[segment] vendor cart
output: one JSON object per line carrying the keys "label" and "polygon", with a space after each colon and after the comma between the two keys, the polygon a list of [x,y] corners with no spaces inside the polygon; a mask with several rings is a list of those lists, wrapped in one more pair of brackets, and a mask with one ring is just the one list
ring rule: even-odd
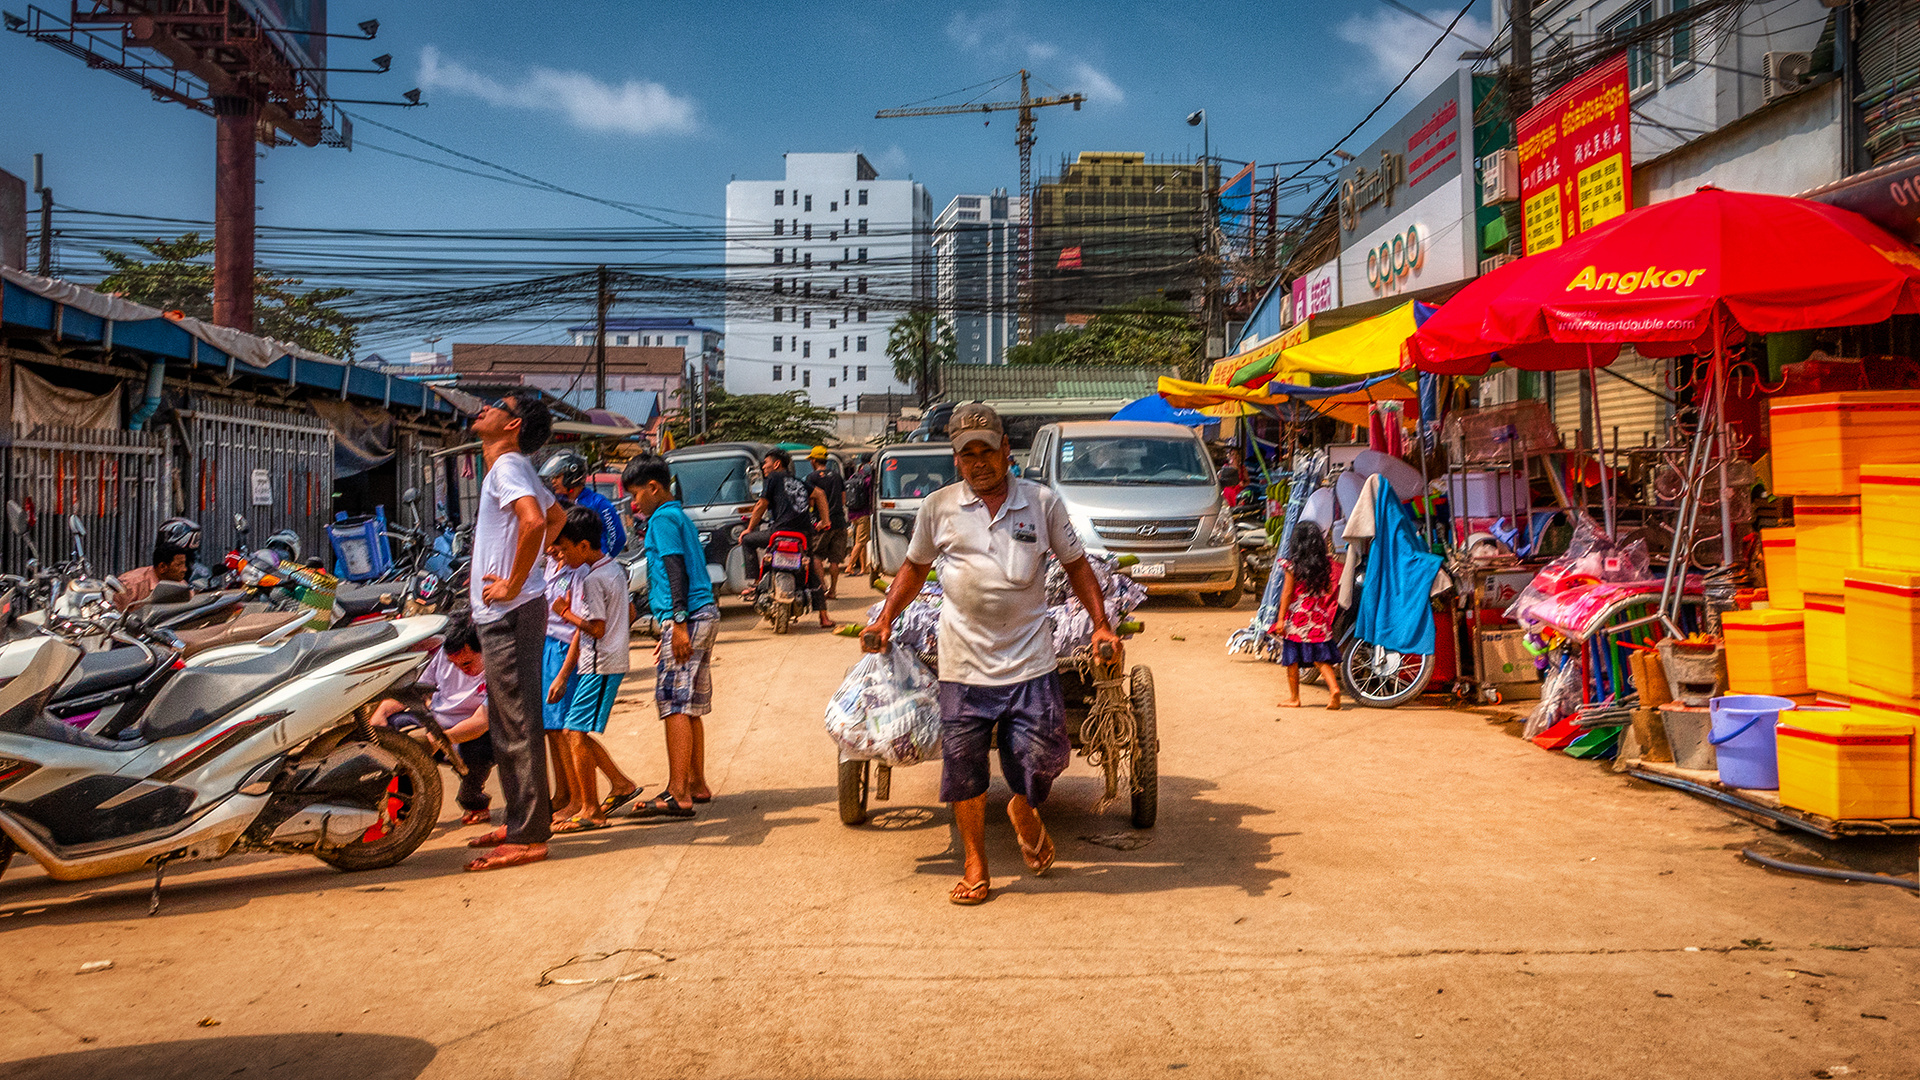
{"label": "vendor cart", "polygon": [[[1151,828],[1157,819],[1157,713],[1153,674],[1146,665],[1135,665],[1124,677],[1116,660],[1081,656],[1061,659],[1059,666],[1068,736],[1074,750],[1107,773],[1110,797],[1118,793],[1116,780],[1126,784],[1130,801],[1130,821],[1135,828]],[[868,818],[869,798],[886,802],[890,797],[891,765],[875,760],[842,759],[838,769],[838,798],[841,821],[848,826],[862,825]]]}

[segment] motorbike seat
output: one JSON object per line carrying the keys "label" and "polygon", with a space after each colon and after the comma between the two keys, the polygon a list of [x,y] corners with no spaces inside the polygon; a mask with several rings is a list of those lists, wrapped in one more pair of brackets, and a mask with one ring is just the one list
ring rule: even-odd
{"label": "motorbike seat", "polygon": [[359,587],[338,589],[335,594],[335,603],[343,616],[349,619],[356,618],[390,607],[397,608],[403,603],[406,595],[404,587],[394,583],[380,583]]}
{"label": "motorbike seat", "polygon": [[80,728],[43,714],[33,716],[26,721],[19,733],[28,737],[64,743],[88,749],[115,752],[137,749],[145,744],[138,736],[120,740],[88,732]]}
{"label": "motorbike seat", "polygon": [[184,647],[182,653],[183,658],[191,658],[208,650],[231,645],[252,643],[292,621],[305,622],[310,616],[304,611],[294,612],[269,612],[245,614],[226,622],[202,629],[176,631],[175,635]]}
{"label": "motorbike seat", "polygon": [[395,637],[398,629],[390,622],[302,635],[271,653],[229,663],[189,668],[178,673],[156,694],[139,726],[140,737],[148,742],[197,732],[218,718],[262,696],[299,675],[322,666],[345,655]]}
{"label": "motorbike seat", "polygon": [[146,650],[136,647],[121,647],[87,653],[79,661],[72,672],[55,693],[54,700],[78,698],[130,686],[152,670],[154,659]]}
{"label": "motorbike seat", "polygon": [[182,622],[206,617],[225,610],[237,613],[245,595],[237,591],[229,591],[200,596],[183,602],[162,604],[152,603],[142,606],[136,613],[150,626],[165,627],[175,622]]}

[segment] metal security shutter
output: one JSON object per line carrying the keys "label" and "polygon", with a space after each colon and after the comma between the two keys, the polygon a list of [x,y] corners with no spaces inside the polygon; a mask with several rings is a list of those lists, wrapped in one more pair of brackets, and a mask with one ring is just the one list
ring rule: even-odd
{"label": "metal security shutter", "polygon": [[[1661,441],[1668,421],[1667,401],[1639,387],[1664,391],[1668,361],[1643,357],[1627,346],[1608,370],[1641,385],[1637,387],[1603,372],[1596,374],[1599,403],[1599,430],[1609,447],[1630,448]],[[1566,446],[1576,445],[1581,427],[1582,403],[1580,371],[1564,371],[1553,374],[1553,416]]]}

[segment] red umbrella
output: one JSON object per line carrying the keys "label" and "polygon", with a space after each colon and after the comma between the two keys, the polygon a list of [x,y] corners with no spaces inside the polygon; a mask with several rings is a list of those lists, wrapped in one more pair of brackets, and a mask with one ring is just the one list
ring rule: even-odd
{"label": "red umbrella", "polygon": [[[1920,312],[1920,252],[1851,211],[1803,199],[1726,191],[1707,186],[1693,194],[1634,210],[1579,236],[1559,248],[1512,262],[1471,284],[1432,316],[1408,344],[1407,359],[1425,370],[1477,373],[1494,350],[1512,365],[1543,371],[1588,366],[1585,350],[1555,350],[1547,345],[1642,343],[1658,354],[1714,350],[1716,317],[1728,344],[1743,335],[1883,322],[1894,314]],[[1513,345],[1542,346],[1530,353]]]}

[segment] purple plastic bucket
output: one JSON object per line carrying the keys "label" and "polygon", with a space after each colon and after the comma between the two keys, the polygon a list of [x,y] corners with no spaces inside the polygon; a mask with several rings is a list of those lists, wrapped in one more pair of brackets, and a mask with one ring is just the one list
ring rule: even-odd
{"label": "purple plastic bucket", "polygon": [[1779,784],[1775,729],[1781,712],[1793,709],[1795,704],[1791,699],[1767,695],[1731,695],[1712,698],[1709,704],[1712,732],[1710,739],[1715,748],[1721,783],[1729,787],[1760,790],[1778,790]]}

